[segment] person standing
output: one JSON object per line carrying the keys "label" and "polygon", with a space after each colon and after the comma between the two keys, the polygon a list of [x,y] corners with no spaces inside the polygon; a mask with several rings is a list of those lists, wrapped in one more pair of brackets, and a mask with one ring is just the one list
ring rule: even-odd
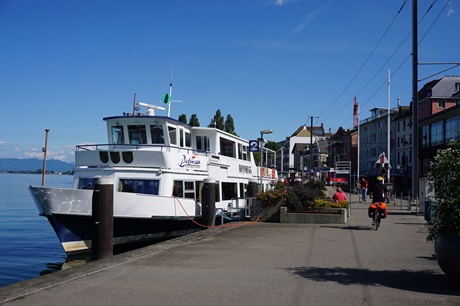
{"label": "person standing", "polygon": [[362,195],[361,195],[364,202],[365,202],[367,198],[368,184],[367,180],[363,177],[361,180],[360,184],[362,193]]}

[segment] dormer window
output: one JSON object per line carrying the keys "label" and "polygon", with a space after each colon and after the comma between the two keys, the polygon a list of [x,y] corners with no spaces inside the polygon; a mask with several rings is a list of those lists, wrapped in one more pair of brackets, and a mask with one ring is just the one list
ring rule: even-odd
{"label": "dormer window", "polygon": [[446,106],[446,100],[444,99],[439,99],[438,102],[438,108],[445,108]]}

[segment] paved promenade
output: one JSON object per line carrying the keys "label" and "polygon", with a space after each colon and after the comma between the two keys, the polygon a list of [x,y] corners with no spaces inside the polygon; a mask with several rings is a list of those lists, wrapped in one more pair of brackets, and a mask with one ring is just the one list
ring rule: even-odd
{"label": "paved promenade", "polygon": [[0,288],[0,304],[13,305],[357,305],[460,305],[460,288],[454,287],[439,268],[434,257],[433,243],[426,243],[427,229],[423,218],[393,205],[388,206],[390,213],[378,231],[373,230],[367,214],[368,203],[357,203],[358,195],[352,195],[351,216],[347,224],[292,224],[258,223],[236,227],[209,229],[190,235],[34,279]]}

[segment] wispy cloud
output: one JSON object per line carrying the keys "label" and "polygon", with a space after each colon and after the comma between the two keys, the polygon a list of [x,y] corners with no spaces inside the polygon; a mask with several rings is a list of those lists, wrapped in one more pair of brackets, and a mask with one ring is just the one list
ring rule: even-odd
{"label": "wispy cloud", "polygon": [[449,8],[447,14],[448,18],[449,17],[454,14],[455,11],[453,9]]}
{"label": "wispy cloud", "polygon": [[288,0],[275,0],[275,5],[278,6],[282,6],[288,2]]}
{"label": "wispy cloud", "polygon": [[296,35],[302,31],[303,29],[307,27],[309,23],[318,17],[322,11],[322,9],[316,9],[308,14],[296,27],[291,33],[292,36]]}

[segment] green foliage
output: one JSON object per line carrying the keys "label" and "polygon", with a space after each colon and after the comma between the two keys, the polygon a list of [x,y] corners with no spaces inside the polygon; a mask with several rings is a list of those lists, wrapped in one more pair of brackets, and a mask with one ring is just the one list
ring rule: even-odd
{"label": "green foliage", "polygon": [[426,240],[431,241],[435,240],[439,233],[447,233],[460,235],[460,190],[458,184],[460,181],[460,141],[452,141],[449,145],[447,149],[438,151],[432,162],[431,162],[427,178],[432,183],[430,188],[435,190],[436,202],[434,209],[434,218],[428,224],[429,234]]}
{"label": "green foliage", "polygon": [[224,130],[224,118],[221,113],[220,109],[218,109],[215,114],[213,120],[212,118],[210,125],[209,123],[208,127],[214,127],[221,130]]}
{"label": "green foliage", "polygon": [[224,131],[236,136],[237,136],[236,132],[235,131],[234,121],[231,115],[229,114],[228,114],[225,121],[224,127]]}
{"label": "green foliage", "polygon": [[268,141],[266,145],[267,148],[276,152],[278,152],[282,147],[282,145],[276,142],[270,141]]}
{"label": "green foliage", "polygon": [[178,121],[185,123],[187,123],[187,118],[185,114],[181,114],[178,119]]}
{"label": "green foliage", "polygon": [[325,192],[326,190],[324,182],[310,180],[295,186],[289,186],[280,181],[271,184],[272,189],[265,192],[258,193],[255,198],[268,204],[273,204],[281,201],[285,201],[284,206],[287,206],[288,210],[297,211],[326,208],[348,208],[350,204],[348,201],[344,201],[337,203],[327,198]]}
{"label": "green foliage", "polygon": [[317,209],[320,202],[317,202],[317,200],[326,198],[325,190],[326,190],[324,182],[310,180],[300,184],[299,184],[289,188],[285,199],[288,210],[300,210]]}
{"label": "green foliage", "polygon": [[189,124],[190,126],[199,127],[200,125],[198,118],[196,114],[192,114],[190,118]]}
{"label": "green foliage", "polygon": [[256,164],[256,165],[260,165],[261,159],[261,153],[259,152],[254,152],[253,155],[254,160]]}

